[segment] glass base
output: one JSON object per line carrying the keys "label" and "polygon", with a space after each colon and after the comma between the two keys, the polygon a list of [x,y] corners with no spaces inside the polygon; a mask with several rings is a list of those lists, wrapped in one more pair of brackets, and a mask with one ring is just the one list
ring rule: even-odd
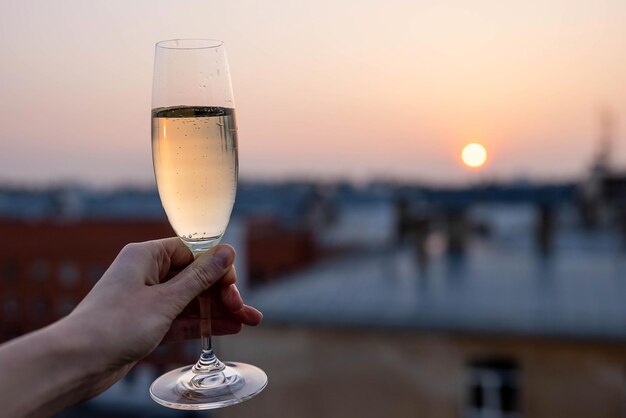
{"label": "glass base", "polygon": [[150,395],[155,402],[170,408],[188,410],[199,410],[220,408],[239,403],[251,398],[259,393],[266,387],[268,380],[266,374],[260,369],[254,366],[243,363],[233,362],[224,362],[225,368],[221,371],[209,374],[197,373],[193,371],[193,365],[185,366],[166,373],[156,379],[150,387]]}

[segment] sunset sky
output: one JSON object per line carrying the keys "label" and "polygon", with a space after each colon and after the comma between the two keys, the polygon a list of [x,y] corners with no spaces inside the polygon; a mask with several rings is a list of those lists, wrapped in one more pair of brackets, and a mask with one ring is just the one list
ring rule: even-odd
{"label": "sunset sky", "polygon": [[[478,178],[515,179],[569,179],[585,174],[597,145],[600,109],[613,108],[617,127],[612,159],[616,167],[626,168],[626,4],[623,0],[513,1],[489,0],[463,1],[266,1],[55,1],[3,0],[0,18],[0,183],[48,184],[68,180],[92,185],[149,184],[153,182],[150,149],[150,103],[154,42],[164,39],[198,37],[223,39],[228,51],[239,125],[241,175],[246,179],[319,178],[369,179],[379,177],[461,184]],[[468,142],[481,142],[489,152],[488,165],[481,171],[465,170],[460,161],[460,151]]]}

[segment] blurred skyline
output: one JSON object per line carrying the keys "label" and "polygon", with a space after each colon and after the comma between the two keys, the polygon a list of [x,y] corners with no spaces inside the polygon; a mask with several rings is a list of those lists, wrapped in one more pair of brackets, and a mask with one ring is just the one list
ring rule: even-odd
{"label": "blurred skyline", "polygon": [[[561,179],[583,175],[591,163],[600,133],[600,109],[612,108],[617,128],[611,159],[616,166],[626,166],[626,145],[619,138],[626,110],[626,3],[618,1],[551,1],[544,3],[481,1],[392,1],[385,4],[353,1],[304,3],[283,1],[266,2],[138,1],[133,2],[25,1],[4,1],[0,27],[4,47],[0,68],[0,181],[35,183],[75,181],[96,185],[153,184],[149,124],[154,43],[162,39],[200,37],[223,39],[227,46],[238,114],[241,177],[280,179],[289,177],[368,179],[383,176],[418,181],[462,183],[487,178]],[[458,161],[461,149],[468,141],[484,143],[490,155],[487,167],[480,173],[467,172]]]}

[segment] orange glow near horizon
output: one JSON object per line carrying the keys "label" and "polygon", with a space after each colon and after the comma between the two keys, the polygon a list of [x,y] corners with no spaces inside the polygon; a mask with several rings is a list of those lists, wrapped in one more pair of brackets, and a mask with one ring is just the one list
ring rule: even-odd
{"label": "orange glow near horizon", "polygon": [[474,169],[478,169],[483,168],[486,162],[487,158],[487,151],[485,147],[481,144],[477,143],[471,143],[464,146],[461,155],[462,162],[469,168]]}
{"label": "orange glow near horizon", "polygon": [[[5,46],[0,67],[0,183],[41,185],[73,181],[107,187],[130,184],[154,185],[154,178],[149,148],[154,42],[164,39],[194,37],[217,38],[225,41],[237,110],[240,173],[243,179],[286,180],[300,178],[359,182],[387,178],[419,183],[466,184],[468,170],[485,172],[495,181],[576,179],[585,174],[603,135],[597,109],[610,108],[615,121],[610,161],[618,169],[626,169],[626,141],[620,140],[617,127],[626,125],[626,47],[626,2],[622,0],[553,2],[504,2],[495,0],[398,2],[383,8],[375,2],[344,1],[299,2],[277,0],[271,9],[263,2],[212,2],[189,0],[182,8],[177,2],[124,1],[90,2],[70,0],[61,7],[54,2],[4,2],[0,19],[0,32]],[[470,142],[481,142],[488,153],[485,164],[473,169],[462,160],[461,151]]]}

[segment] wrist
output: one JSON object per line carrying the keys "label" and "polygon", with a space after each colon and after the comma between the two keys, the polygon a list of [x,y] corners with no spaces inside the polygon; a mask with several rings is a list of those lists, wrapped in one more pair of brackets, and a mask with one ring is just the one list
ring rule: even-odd
{"label": "wrist", "polygon": [[41,362],[38,368],[38,378],[50,380],[49,388],[42,397],[47,401],[42,411],[58,411],[70,405],[89,399],[99,392],[99,376],[103,374],[104,367],[94,350],[93,341],[88,333],[69,316],[41,330],[30,344],[38,344],[43,352],[39,354]]}
{"label": "wrist", "polygon": [[82,324],[70,315],[62,319],[42,330],[45,334],[46,341],[52,356],[59,359],[63,363],[71,364],[73,369],[77,372],[74,378],[81,379],[100,374],[105,372],[107,367],[98,352],[99,348],[96,343],[95,338],[88,332],[89,328]]}

